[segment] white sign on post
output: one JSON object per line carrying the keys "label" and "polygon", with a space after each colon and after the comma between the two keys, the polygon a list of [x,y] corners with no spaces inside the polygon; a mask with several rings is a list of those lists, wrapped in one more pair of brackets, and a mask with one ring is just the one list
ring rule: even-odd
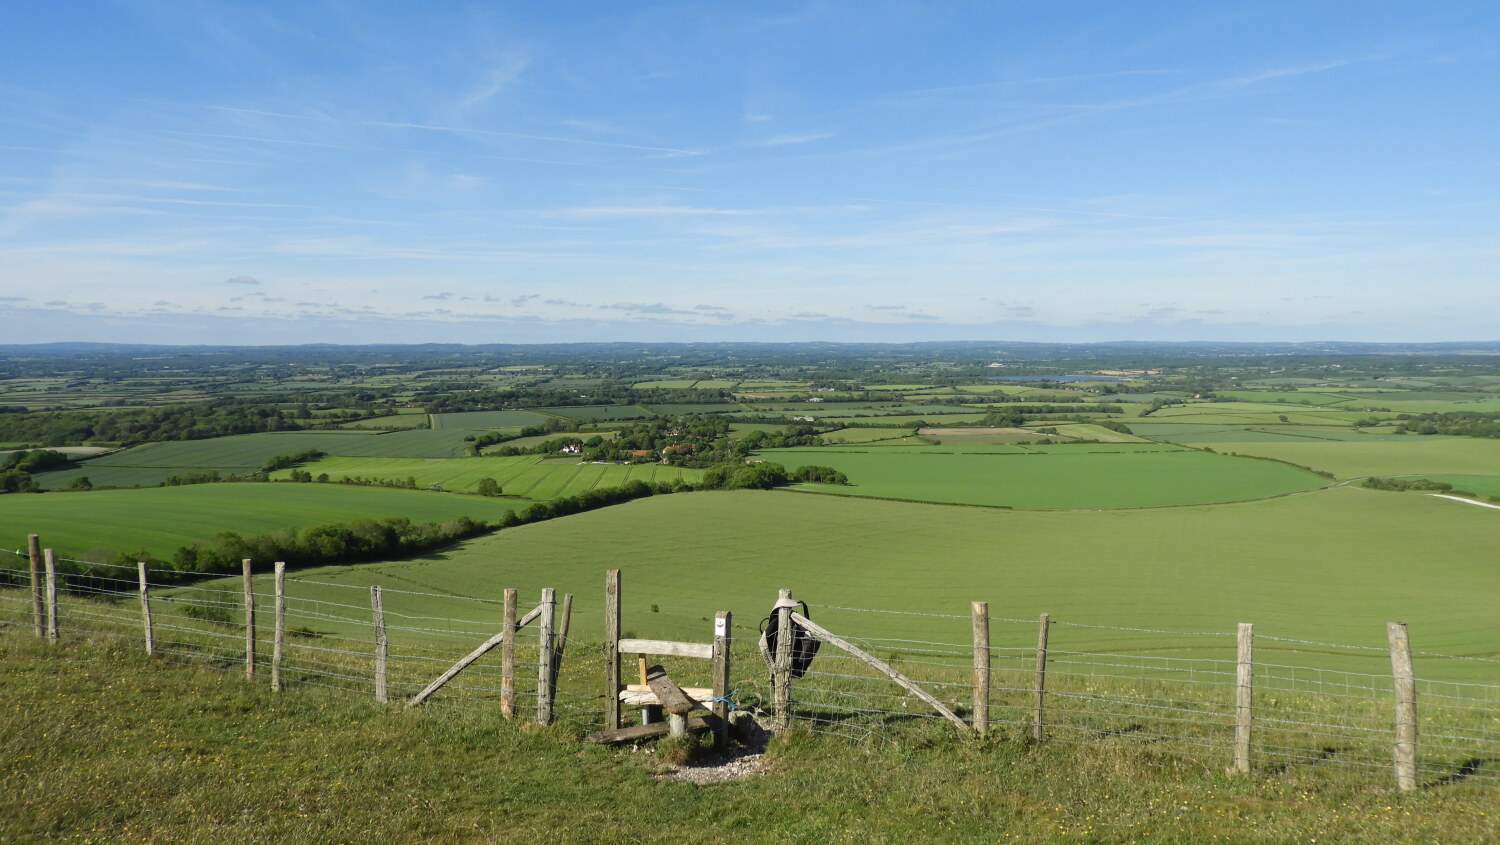
{"label": "white sign on post", "polygon": [[714,631],[716,637],[724,637],[727,633],[726,620],[723,618],[715,618]]}

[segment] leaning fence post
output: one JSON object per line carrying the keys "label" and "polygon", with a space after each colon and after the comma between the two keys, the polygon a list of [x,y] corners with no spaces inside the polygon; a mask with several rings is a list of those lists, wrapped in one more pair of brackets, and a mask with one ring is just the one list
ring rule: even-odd
{"label": "leaning fence post", "polygon": [[273,647],[271,667],[271,689],[278,692],[283,688],[282,675],[282,665],[284,653],[285,625],[285,562],[277,561],[274,566],[274,610]]}
{"label": "leaning fence post", "polygon": [[1048,613],[1041,613],[1039,623],[1038,642],[1035,663],[1033,690],[1034,694],[1031,738],[1033,742],[1041,742],[1044,738],[1044,712],[1045,682],[1050,618]]}
{"label": "leaning fence post", "polygon": [[791,720],[791,691],[792,623],[791,618],[792,590],[783,588],[779,593],[776,611],[777,617],[777,639],[775,659],[773,667],[773,678],[775,706],[775,727],[778,732],[784,732],[790,728]]}
{"label": "leaning fence post", "polygon": [[375,675],[375,697],[378,703],[386,703],[388,699],[387,688],[387,634],[385,625],[381,587],[373,584],[370,589],[374,643]]}
{"label": "leaning fence post", "polygon": [[1417,758],[1418,720],[1416,706],[1416,688],[1407,625],[1399,622],[1392,622],[1387,625],[1396,701],[1394,763],[1397,786],[1400,791],[1411,791],[1417,789],[1416,762]]}
{"label": "leaning fence post", "polygon": [[30,579],[30,584],[32,593],[35,634],[39,638],[46,637],[45,618],[45,607],[44,592],[42,580],[42,555],[38,534],[29,534],[28,539],[28,552]]}
{"label": "leaning fence post", "polygon": [[245,676],[247,680],[252,680],[254,675],[256,646],[255,639],[255,608],[252,575],[252,561],[248,559],[242,559],[242,572],[244,596],[245,636]]}
{"label": "leaning fence post", "polygon": [[621,631],[620,592],[620,569],[611,569],[606,572],[605,606],[605,709],[604,730],[615,730],[620,727],[621,711],[619,696],[620,684],[619,642]]}
{"label": "leaning fence post", "polygon": [[138,568],[139,591],[146,655],[151,656],[154,652],[154,641],[152,620],[148,588],[147,567],[146,562],[138,562]]}
{"label": "leaning fence post", "polygon": [[57,576],[55,558],[53,548],[44,549],[45,585],[46,624],[47,639],[54,643],[59,641]]}
{"label": "leaning fence post", "polygon": [[1234,752],[1231,773],[1246,774],[1250,772],[1253,681],[1253,625],[1249,623],[1239,623],[1237,635],[1237,674],[1236,679]]}
{"label": "leaning fence post", "polygon": [[548,691],[550,701],[549,708],[555,708],[556,696],[562,665],[566,650],[570,627],[573,595],[568,593],[563,596],[560,619],[557,629],[553,657],[551,679],[551,685]]}
{"label": "leaning fence post", "polygon": [[501,646],[501,715],[508,719],[514,717],[515,679],[515,640],[518,630],[516,625],[517,603],[517,591],[513,588],[506,588],[503,593],[503,620],[502,629],[504,636]]}
{"label": "leaning fence post", "polygon": [[972,726],[978,736],[986,736],[988,727],[991,662],[988,602],[974,601],[971,605],[973,640],[973,679]]}
{"label": "leaning fence post", "polygon": [[541,604],[542,611],[539,621],[539,642],[537,688],[537,706],[536,719],[537,723],[544,726],[550,724],[552,715],[551,701],[549,692],[552,686],[552,678],[555,640],[554,633],[555,601],[555,591],[552,587],[542,589]]}

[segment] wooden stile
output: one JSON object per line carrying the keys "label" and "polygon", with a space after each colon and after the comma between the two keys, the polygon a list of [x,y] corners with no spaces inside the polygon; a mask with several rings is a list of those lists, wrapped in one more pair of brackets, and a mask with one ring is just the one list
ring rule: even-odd
{"label": "wooden stile", "polygon": [[381,704],[388,702],[387,677],[387,634],[384,617],[382,592],[379,586],[373,584],[370,588],[374,644],[375,678],[375,699]]}
{"label": "wooden stile", "polygon": [[244,595],[245,641],[245,676],[247,680],[252,680],[254,676],[256,651],[255,628],[255,607],[252,574],[252,561],[248,559],[242,559],[242,571]]}
{"label": "wooden stile", "polygon": [[989,717],[989,702],[991,667],[989,618],[987,602],[976,601],[971,603],[973,643],[973,676],[972,727],[979,736],[987,736]]}
{"label": "wooden stile", "polygon": [[1242,623],[1238,625],[1237,640],[1237,677],[1235,703],[1235,729],[1234,754],[1231,774],[1248,774],[1251,769],[1250,757],[1251,749],[1253,674],[1253,624]]}
{"label": "wooden stile", "polygon": [[154,636],[149,594],[147,571],[147,563],[138,561],[138,570],[139,592],[146,655],[150,656],[154,654]]}
{"label": "wooden stile", "polygon": [[1033,689],[1033,712],[1031,738],[1033,742],[1041,742],[1044,738],[1044,708],[1046,668],[1050,619],[1049,614],[1043,612],[1040,616],[1037,651],[1035,661]]}
{"label": "wooden stile", "polygon": [[501,708],[502,716],[508,719],[514,717],[515,679],[515,642],[517,603],[517,591],[513,588],[506,588],[503,593],[503,614],[502,633],[504,637],[501,648]]}
{"label": "wooden stile", "polygon": [[618,647],[619,652],[628,653],[710,659],[714,656],[712,643],[700,643],[632,638],[619,640]]}
{"label": "wooden stile", "polygon": [[605,708],[604,729],[608,731],[619,730],[621,721],[621,704],[618,695],[620,688],[620,671],[619,644],[621,629],[620,598],[620,569],[611,569],[606,572],[604,628],[605,632]]}
{"label": "wooden stile", "polygon": [[48,641],[54,643],[59,640],[58,613],[58,595],[56,563],[53,549],[44,549],[45,589],[46,621],[46,632]]}
{"label": "wooden stile", "polygon": [[285,630],[285,562],[277,561],[274,566],[274,600],[273,645],[271,668],[271,687],[273,691],[279,691],[283,689],[282,674],[282,665],[284,652]]}
{"label": "wooden stile", "polygon": [[1402,792],[1417,790],[1417,765],[1418,720],[1416,705],[1416,687],[1407,627],[1406,623],[1392,622],[1387,625],[1395,693],[1395,728],[1394,765],[1397,788]]}
{"label": "wooden stile", "polygon": [[38,638],[45,638],[46,634],[44,589],[42,575],[42,554],[38,535],[30,534],[27,539],[30,581],[33,603],[33,609],[35,633]]}

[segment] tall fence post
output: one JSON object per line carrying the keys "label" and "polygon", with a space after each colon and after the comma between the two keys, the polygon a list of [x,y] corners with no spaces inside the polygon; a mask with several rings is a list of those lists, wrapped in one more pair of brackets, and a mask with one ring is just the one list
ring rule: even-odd
{"label": "tall fence post", "polygon": [[548,692],[551,707],[555,709],[557,689],[570,630],[572,603],[573,597],[572,593],[566,593],[562,599],[560,619],[556,631],[552,665],[551,682]]}
{"label": "tall fence post", "polygon": [[792,593],[791,589],[781,589],[779,593],[776,611],[777,617],[777,641],[773,672],[775,719],[776,732],[783,732],[789,729],[791,724],[791,662],[793,637],[791,615]]}
{"label": "tall fence post", "polygon": [[544,726],[550,724],[552,719],[551,695],[555,640],[554,631],[555,603],[555,590],[551,588],[543,588],[541,598],[542,613],[539,619],[539,642],[537,688],[537,704],[536,719],[537,723]]}
{"label": "tall fence post", "polygon": [[1392,622],[1387,625],[1395,693],[1395,731],[1394,764],[1397,787],[1400,791],[1414,791],[1417,787],[1416,762],[1417,758],[1418,720],[1416,705],[1416,688],[1407,625],[1399,622]]}
{"label": "tall fence post", "polygon": [[271,666],[271,689],[275,691],[283,690],[282,667],[284,655],[285,627],[285,562],[278,561],[274,565],[274,605],[273,648]]}
{"label": "tall fence post", "polygon": [[242,559],[242,571],[244,598],[245,639],[245,676],[247,680],[253,680],[254,675],[256,650],[255,633],[255,607],[252,576],[252,559]]}
{"label": "tall fence post", "polygon": [[615,730],[621,727],[619,642],[621,631],[620,593],[620,569],[611,569],[606,572],[605,605],[605,708],[604,730]]}
{"label": "tall fence post", "polygon": [[382,704],[388,702],[387,677],[388,646],[383,607],[382,590],[378,585],[371,585],[370,592],[374,645],[375,695],[376,701]]}
{"label": "tall fence post", "polygon": [[1235,700],[1235,725],[1233,761],[1231,774],[1248,774],[1251,769],[1250,757],[1251,749],[1253,691],[1253,624],[1240,622],[1237,633],[1237,666]]}
{"label": "tall fence post", "polygon": [[503,593],[503,620],[502,629],[504,636],[501,646],[501,715],[509,720],[515,716],[515,640],[518,630],[516,625],[517,613],[517,591],[513,588],[506,588]]}
{"label": "tall fence post", "polygon": [[33,610],[35,633],[38,638],[46,637],[45,616],[45,604],[42,574],[42,554],[38,535],[31,533],[28,537],[28,552],[30,581],[33,603]]}
{"label": "tall fence post", "polygon": [[44,549],[45,587],[46,624],[47,640],[54,643],[59,640],[58,613],[58,597],[56,563],[53,548]]}
{"label": "tall fence post", "polygon": [[147,571],[147,563],[138,561],[138,570],[139,592],[146,655],[151,657],[154,653],[154,636],[150,604]]}
{"label": "tall fence post", "polygon": [[990,634],[988,602],[974,601],[971,606],[973,641],[973,691],[971,723],[976,734],[982,737],[988,732],[991,667]]}
{"label": "tall fence post", "polygon": [[716,749],[722,750],[728,745],[728,719],[730,714],[729,687],[731,672],[730,658],[732,643],[732,613],[728,611],[718,611],[715,616],[714,624],[712,684],[713,698],[712,711],[720,722],[714,727]]}
{"label": "tall fence post", "polygon": [[1046,670],[1050,617],[1048,613],[1041,613],[1039,621],[1038,642],[1035,661],[1033,688],[1034,693],[1031,735],[1032,742],[1042,742],[1045,735],[1044,707]]}

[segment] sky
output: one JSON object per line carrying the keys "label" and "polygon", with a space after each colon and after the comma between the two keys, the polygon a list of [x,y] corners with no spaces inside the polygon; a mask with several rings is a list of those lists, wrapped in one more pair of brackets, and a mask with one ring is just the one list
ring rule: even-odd
{"label": "sky", "polygon": [[0,45],[0,304],[4,342],[295,343],[1014,340],[1458,341],[1500,339],[1500,3],[1480,2],[933,2],[375,2],[371,0],[56,0],[9,4]]}

